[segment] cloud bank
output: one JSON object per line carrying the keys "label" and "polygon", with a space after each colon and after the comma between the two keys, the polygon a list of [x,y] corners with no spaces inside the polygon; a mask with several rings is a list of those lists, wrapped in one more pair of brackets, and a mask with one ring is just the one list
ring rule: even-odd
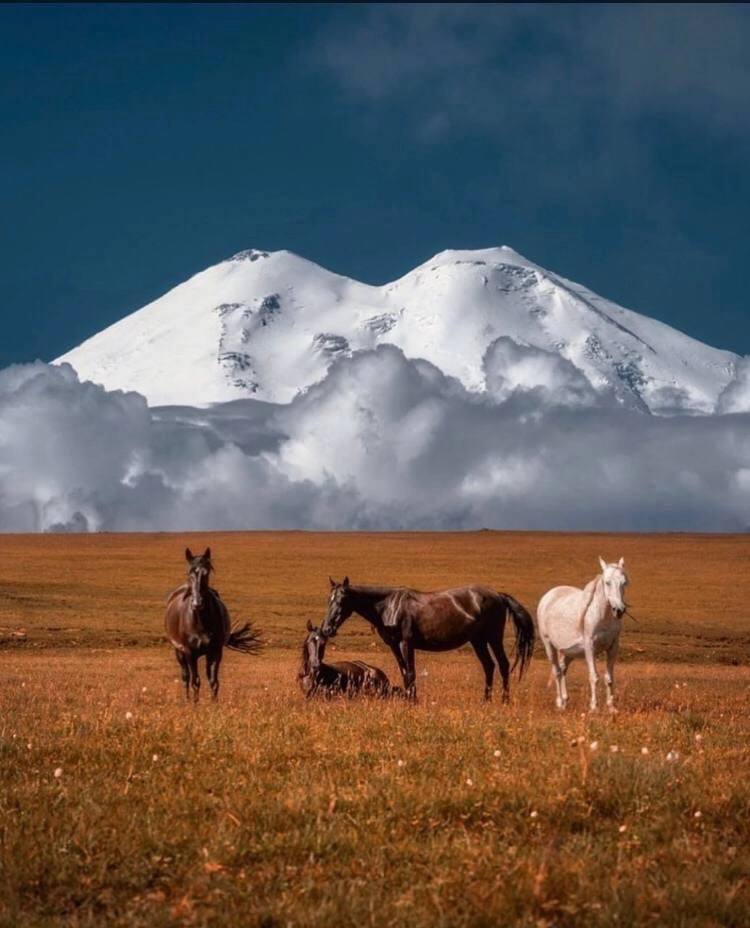
{"label": "cloud bank", "polygon": [[[471,393],[427,362],[409,359],[389,345],[339,361],[324,380],[287,406],[242,400],[202,410],[176,407],[149,408],[142,397],[80,382],[70,366],[24,365],[0,371],[0,529],[4,531],[159,530],[274,528],[336,529],[479,528],[744,531],[750,527],[750,414],[746,411],[722,415],[660,418],[624,408],[587,387],[578,369],[502,338],[485,357],[486,393]],[[746,389],[747,370],[740,368],[735,393]],[[736,403],[730,386],[727,411]]]}

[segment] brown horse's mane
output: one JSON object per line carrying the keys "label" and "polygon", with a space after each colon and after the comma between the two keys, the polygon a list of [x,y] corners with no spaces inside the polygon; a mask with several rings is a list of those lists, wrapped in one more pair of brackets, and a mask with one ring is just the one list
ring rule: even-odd
{"label": "brown horse's mane", "polygon": [[397,593],[411,594],[416,595],[418,591],[409,587],[401,586],[382,586],[358,584],[351,584],[350,588],[352,592],[368,595],[385,596]]}

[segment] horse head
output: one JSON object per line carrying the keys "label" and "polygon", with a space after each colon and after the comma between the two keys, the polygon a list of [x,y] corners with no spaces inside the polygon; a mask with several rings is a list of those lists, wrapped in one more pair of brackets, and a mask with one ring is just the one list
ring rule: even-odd
{"label": "horse head", "polygon": [[212,567],[210,546],[202,555],[194,555],[188,547],[185,551],[185,557],[188,564],[188,581],[191,597],[191,606],[195,609],[202,609],[204,598],[208,591],[208,582]]}
{"label": "horse head", "polygon": [[321,630],[322,635],[326,638],[334,637],[341,625],[353,612],[353,597],[348,576],[339,584],[329,576],[331,590],[328,607],[328,611]]}
{"label": "horse head", "polygon": [[319,628],[313,626],[309,620],[306,627],[308,633],[303,646],[303,664],[307,671],[313,673],[318,670],[323,660],[326,643],[326,639]]}
{"label": "horse head", "polygon": [[605,596],[612,610],[618,618],[625,613],[627,608],[624,598],[624,591],[629,582],[628,577],[624,569],[624,558],[620,558],[617,563],[607,563],[599,556],[599,562],[602,573],[602,578]]}

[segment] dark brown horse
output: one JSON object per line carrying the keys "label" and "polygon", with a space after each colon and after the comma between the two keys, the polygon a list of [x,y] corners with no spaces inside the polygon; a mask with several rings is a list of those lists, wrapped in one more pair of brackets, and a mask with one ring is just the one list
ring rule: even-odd
{"label": "dark brown horse", "polygon": [[[359,614],[369,622],[392,651],[402,674],[405,688],[410,698],[416,699],[415,650],[439,652],[456,649],[467,643],[471,644],[485,672],[485,699],[491,698],[495,665],[493,655],[502,676],[504,701],[508,700],[510,672],[518,665],[519,679],[531,657],[534,644],[534,624],[528,611],[510,595],[479,586],[473,586],[425,593],[403,587],[351,585],[347,576],[340,584],[330,578],[331,589],[328,612],[322,628],[322,635],[333,637],[343,622],[353,613]],[[511,669],[503,644],[504,629],[508,616],[513,620],[516,637],[516,658]]]}
{"label": "dark brown horse", "polygon": [[358,661],[328,664],[323,661],[327,640],[308,620],[307,626],[308,634],[303,645],[301,665],[298,677],[303,694],[309,698],[320,692],[328,696],[339,694],[349,696],[360,694],[384,698],[404,693],[397,687],[392,687],[387,676],[380,668]]}
{"label": "dark brown horse", "polygon": [[213,568],[210,549],[195,557],[188,547],[184,554],[189,566],[187,582],[170,594],[167,603],[165,622],[166,634],[175,651],[177,660],[180,665],[186,694],[189,698],[191,686],[196,702],[199,696],[200,682],[197,660],[203,655],[206,659],[206,672],[213,698],[217,698],[219,687],[219,670],[224,646],[243,653],[256,654],[263,644],[249,621],[241,627],[231,628],[229,613],[218,592],[209,586],[209,578]]}

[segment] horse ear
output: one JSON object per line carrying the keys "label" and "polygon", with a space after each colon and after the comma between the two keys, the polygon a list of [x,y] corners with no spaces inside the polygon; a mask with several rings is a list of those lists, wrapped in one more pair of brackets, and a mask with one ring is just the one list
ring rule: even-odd
{"label": "horse ear", "polygon": [[310,620],[308,619],[306,623],[306,628],[308,632],[312,632],[313,628],[313,626]]}
{"label": "horse ear", "polygon": [[336,588],[337,585],[335,580],[330,576],[329,577],[329,582],[332,589]]}
{"label": "horse ear", "polygon": [[211,551],[210,547],[207,547],[203,555],[203,559],[210,560],[211,558]]}
{"label": "horse ear", "polygon": [[193,555],[189,547],[186,547],[185,552],[185,557],[186,561],[191,562],[193,559]]}
{"label": "horse ear", "polygon": [[345,576],[342,584],[344,588],[348,589],[350,585],[350,582],[348,576]]}
{"label": "horse ear", "polygon": [[624,557],[620,557],[618,564],[619,569],[623,569],[625,564],[625,560]]}
{"label": "horse ear", "polygon": [[599,564],[602,571],[603,572],[604,572],[607,566],[607,564],[601,556],[599,556]]}

